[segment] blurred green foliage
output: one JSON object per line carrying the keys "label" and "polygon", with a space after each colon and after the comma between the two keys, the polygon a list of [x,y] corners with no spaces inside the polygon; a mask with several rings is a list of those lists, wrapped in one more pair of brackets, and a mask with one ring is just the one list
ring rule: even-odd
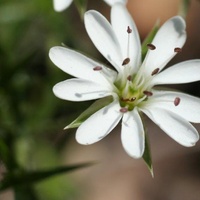
{"label": "blurred green foliage", "polygon": [[[60,130],[66,125],[70,122],[87,107],[87,104],[81,103],[74,106],[69,102],[60,100],[55,97],[52,92],[53,85],[69,77],[64,73],[53,65],[49,60],[48,53],[50,47],[63,43],[81,50],[82,42],[76,40],[76,35],[75,31],[82,22],[76,8],[71,4],[71,8],[61,13],[56,13],[53,9],[52,1],[48,0],[37,0],[33,1],[21,0],[20,1],[12,0],[8,1],[2,0],[0,2],[0,159],[6,167],[7,173],[5,182],[0,183],[1,190],[8,184],[13,183],[24,176],[27,181],[25,185],[18,184],[14,185],[15,197],[20,200],[31,199],[67,199],[77,195],[72,182],[65,177],[61,176],[44,181],[36,185],[31,184],[25,174],[45,170],[58,169],[57,174],[69,171],[68,167],[64,171],[59,171],[59,167],[64,165],[60,155],[64,146],[70,138],[65,136],[65,132]],[[62,140],[58,139],[62,133]],[[77,165],[74,169],[77,167],[84,167]],[[85,5],[83,1],[81,5]]]}

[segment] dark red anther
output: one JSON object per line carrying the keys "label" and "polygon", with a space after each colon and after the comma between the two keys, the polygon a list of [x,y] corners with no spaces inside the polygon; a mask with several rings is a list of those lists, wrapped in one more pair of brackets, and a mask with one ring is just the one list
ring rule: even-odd
{"label": "dark red anther", "polygon": [[98,66],[97,66],[93,68],[94,71],[98,71],[102,70],[102,67]]}
{"label": "dark red anther", "polygon": [[174,47],[174,52],[178,53],[182,52],[182,49],[178,47],[176,47],[175,49]]}
{"label": "dark red anther", "polygon": [[180,104],[180,98],[178,97],[176,97],[174,101],[174,105],[177,106]]}
{"label": "dark red anther", "polygon": [[127,32],[128,34],[132,33],[132,29],[128,26],[127,28]]}
{"label": "dark red anther", "polygon": [[126,65],[130,62],[130,58],[125,58],[127,59],[124,59],[123,63],[122,61],[122,66]]}
{"label": "dark red anther", "polygon": [[148,91],[143,91],[143,95],[144,94],[147,96],[152,96],[154,94],[152,92]]}
{"label": "dark red anther", "polygon": [[147,44],[148,49],[153,50],[157,49],[156,48],[156,46],[152,44]]}
{"label": "dark red anther", "polygon": [[157,74],[158,73],[160,69],[158,68],[157,68],[153,70],[151,74],[152,76]]}
{"label": "dark red anther", "polygon": [[127,78],[128,81],[131,81],[132,80],[132,76],[130,74]]}
{"label": "dark red anther", "polygon": [[121,108],[120,111],[121,113],[125,113],[128,112],[128,109],[125,107]]}

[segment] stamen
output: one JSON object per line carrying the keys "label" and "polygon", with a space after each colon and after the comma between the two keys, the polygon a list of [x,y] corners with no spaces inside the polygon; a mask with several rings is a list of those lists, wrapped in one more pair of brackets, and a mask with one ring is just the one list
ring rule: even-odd
{"label": "stamen", "polygon": [[122,61],[122,66],[126,65],[130,62],[130,58],[125,58],[127,59],[124,59],[123,63]]}
{"label": "stamen", "polygon": [[132,29],[128,26],[127,28],[127,32],[128,34],[132,33]]}
{"label": "stamen", "polygon": [[130,44],[130,35],[132,32],[132,30],[128,25],[127,30],[128,36],[127,49],[127,58],[123,61],[122,66],[128,64],[130,61],[129,55],[130,47],[129,48]]}
{"label": "stamen", "polygon": [[155,48],[157,47],[152,44],[147,44],[148,49],[153,50],[157,49]]}
{"label": "stamen", "polygon": [[97,66],[93,68],[94,71],[98,71],[102,70],[102,67],[98,66]]}
{"label": "stamen", "polygon": [[177,106],[180,104],[180,98],[178,97],[176,97],[174,101],[174,105]]}
{"label": "stamen", "polygon": [[178,47],[176,47],[175,49],[174,47],[174,52],[178,53],[182,52],[182,49]]}
{"label": "stamen", "polygon": [[128,112],[128,109],[125,107],[121,108],[120,111],[121,113],[125,113]]}
{"label": "stamen", "polygon": [[131,81],[132,80],[132,76],[130,74],[127,78],[128,81]]}
{"label": "stamen", "polygon": [[157,68],[153,70],[151,74],[152,76],[157,74],[158,73],[160,69],[158,68]]}
{"label": "stamen", "polygon": [[154,94],[152,92],[148,91],[143,91],[143,95],[144,94],[147,96],[152,96]]}

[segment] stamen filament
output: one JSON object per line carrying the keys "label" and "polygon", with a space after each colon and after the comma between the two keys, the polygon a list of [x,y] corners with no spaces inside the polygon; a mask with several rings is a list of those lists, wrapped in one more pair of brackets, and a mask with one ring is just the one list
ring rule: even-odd
{"label": "stamen filament", "polygon": [[[129,52],[130,46],[129,48],[130,42],[130,34],[132,33],[132,29],[128,26],[127,28],[128,38],[127,51],[127,58],[129,58],[130,57]],[[129,61],[130,63],[130,58]]]}

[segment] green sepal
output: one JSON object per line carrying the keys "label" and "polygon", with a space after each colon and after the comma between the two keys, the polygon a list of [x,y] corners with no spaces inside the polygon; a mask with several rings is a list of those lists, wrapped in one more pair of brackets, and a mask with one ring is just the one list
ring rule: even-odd
{"label": "green sepal", "polygon": [[86,13],[87,5],[87,0],[74,0],[74,2],[81,17],[82,20],[84,16],[85,11]]}
{"label": "green sepal", "polygon": [[156,34],[159,29],[159,22],[158,20],[150,32],[145,39],[142,44],[142,61],[143,61],[147,53],[148,49],[147,44],[149,44],[153,41],[153,37],[154,38]]}
{"label": "green sepal", "polygon": [[145,150],[143,156],[143,158],[150,172],[152,177],[154,177],[153,168],[152,162],[151,153],[149,142],[147,134],[145,132]]}
{"label": "green sepal", "polygon": [[87,119],[93,114],[96,112],[100,109],[111,103],[113,101],[113,97],[112,96],[108,96],[108,97],[103,98],[96,101],[87,109],[76,119],[74,121],[64,128],[65,129],[73,128],[77,128],[79,126]]}
{"label": "green sepal", "polygon": [[21,171],[17,171],[10,173],[9,172],[5,174],[5,176],[3,180],[0,184],[0,191],[6,190],[7,189],[11,187],[16,187],[24,185],[29,185],[34,184],[47,178],[54,177],[52,176],[58,175],[64,173],[70,172],[74,170],[93,165],[95,163],[89,162],[91,163],[85,163],[74,165],[61,167],[53,168],[55,169],[37,171],[27,172]]}

